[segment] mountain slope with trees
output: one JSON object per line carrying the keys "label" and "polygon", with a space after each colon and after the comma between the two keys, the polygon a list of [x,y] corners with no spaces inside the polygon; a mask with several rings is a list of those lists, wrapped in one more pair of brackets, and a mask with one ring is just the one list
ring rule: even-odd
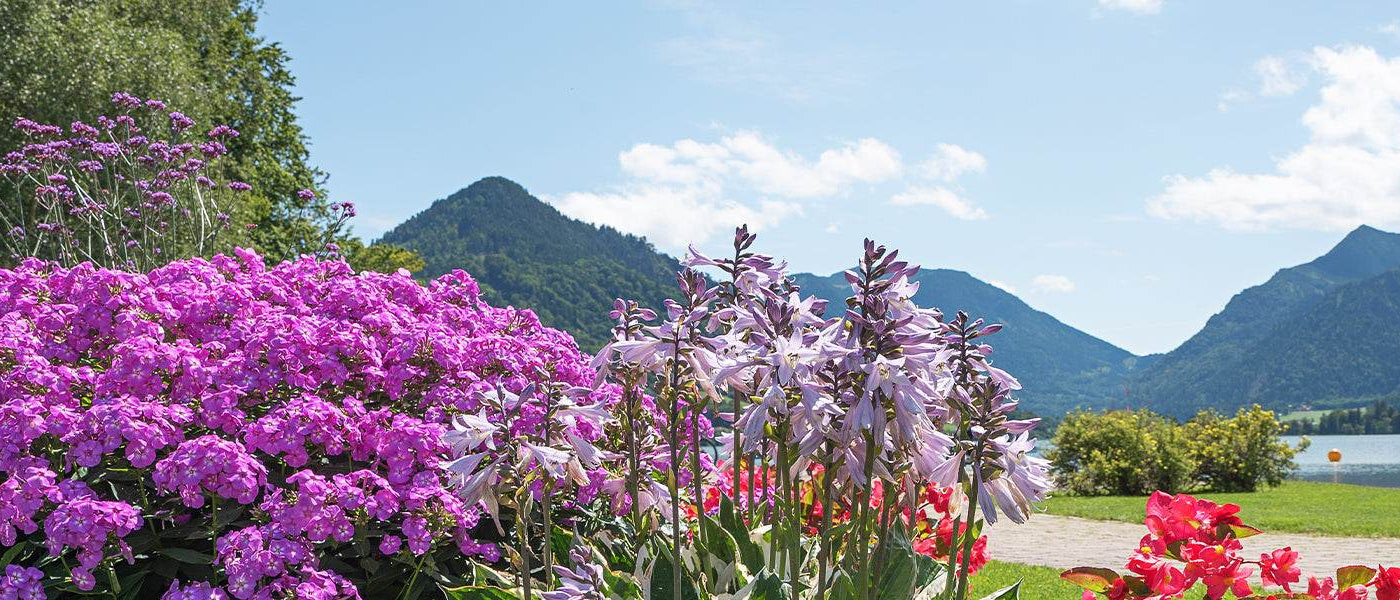
{"label": "mountain slope with trees", "polygon": [[596,350],[607,340],[612,324],[608,317],[614,298],[636,299],[645,305],[659,308],[663,300],[674,293],[678,260],[656,251],[645,239],[571,219],[528,193],[523,187],[503,177],[488,177],[437,202],[384,235],[381,241],[415,250],[426,263],[419,277],[432,278],[456,269],[465,269],[477,279],[486,298],[494,305],[508,304],[534,310],[545,324],[568,330],[585,349]]}
{"label": "mountain slope with trees", "polygon": [[[991,357],[995,364],[1017,376],[1025,388],[1021,394],[1024,408],[1041,415],[1057,416],[1077,407],[1092,408],[1118,407],[1123,405],[1121,383],[1125,376],[1145,367],[1144,361],[1127,351],[1057,320],[1049,314],[1036,310],[1012,294],[961,271],[942,269],[923,269],[914,277],[921,287],[913,300],[920,305],[940,308],[947,316],[960,309],[975,317],[1006,325],[1004,329],[988,340],[995,350]],[[850,295],[849,287],[840,273],[823,277],[805,273],[794,276],[804,291],[831,300],[827,310],[833,315],[844,309],[844,299]]]}
{"label": "mountain slope with trees", "polygon": [[1221,312],[1211,317],[1200,332],[1155,362],[1155,366],[1129,381],[1130,399],[1164,413],[1185,417],[1207,407],[1227,411],[1254,403],[1280,408],[1319,403],[1336,405],[1395,390],[1400,383],[1400,361],[1394,360],[1400,347],[1396,304],[1400,299],[1400,275],[1391,270],[1400,264],[1400,235],[1363,226],[1351,232],[1328,253],[1308,263],[1280,270],[1265,283],[1245,290],[1233,297]]}

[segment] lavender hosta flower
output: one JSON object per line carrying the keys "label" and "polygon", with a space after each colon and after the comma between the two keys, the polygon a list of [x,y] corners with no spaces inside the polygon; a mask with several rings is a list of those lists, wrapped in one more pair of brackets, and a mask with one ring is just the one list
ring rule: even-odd
{"label": "lavender hosta flower", "polygon": [[553,569],[558,579],[558,586],[553,590],[540,593],[542,600],[602,600],[606,597],[603,591],[606,587],[604,576],[604,567],[595,560],[591,552],[582,548],[576,547],[570,550],[569,558],[572,568],[557,564]]}
{"label": "lavender hosta flower", "polygon": [[[1042,458],[1030,455],[1034,448],[1034,441],[1026,431],[1014,437],[1004,436],[990,441],[990,445],[997,457],[992,462],[1001,474],[986,484],[987,495],[995,500],[995,505],[1008,519],[1021,524],[1029,517],[1032,504],[1044,501],[1047,492],[1053,488],[1049,462]],[[996,523],[997,511],[989,504],[983,504],[982,509],[989,523]]]}

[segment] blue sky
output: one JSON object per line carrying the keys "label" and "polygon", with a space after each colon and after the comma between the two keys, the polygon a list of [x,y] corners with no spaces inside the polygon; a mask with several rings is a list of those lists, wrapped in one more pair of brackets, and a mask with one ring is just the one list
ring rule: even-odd
{"label": "blue sky", "polygon": [[357,231],[369,239],[480,177],[503,174],[571,215],[647,236],[665,251],[679,255],[686,240],[716,250],[737,220],[756,224],[762,247],[802,270],[829,274],[852,262],[864,236],[895,246],[924,266],[962,269],[1013,291],[1037,309],[1137,353],[1168,351],[1192,334],[1237,291],[1324,252],[1358,223],[1400,230],[1400,26],[1400,9],[1391,3],[1189,2],[1174,0],[1067,0],[1058,2],[963,3],[916,7],[785,4],[462,3],[278,2],[266,5],[260,30],[289,51],[314,162],[329,172],[331,197],[358,203]]}

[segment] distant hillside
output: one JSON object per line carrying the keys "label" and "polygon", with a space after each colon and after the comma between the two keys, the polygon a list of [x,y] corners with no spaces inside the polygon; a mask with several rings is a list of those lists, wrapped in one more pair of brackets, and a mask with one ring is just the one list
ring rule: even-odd
{"label": "distant hillside", "polygon": [[[1099,408],[1123,405],[1121,383],[1126,375],[1145,366],[1141,359],[1122,349],[1063,323],[1046,313],[1033,309],[1014,295],[960,271],[943,269],[924,269],[915,276],[921,287],[914,300],[920,305],[938,307],[950,315],[959,309],[971,315],[1007,325],[1004,330],[989,339],[995,350],[994,363],[1016,375],[1025,387],[1021,395],[1024,408],[1041,415],[1057,416],[1078,406]],[[832,301],[828,309],[832,314],[843,309],[845,298],[850,295],[849,287],[840,273],[824,277],[803,273],[794,277],[805,291]]]}
{"label": "distant hillside", "polygon": [[1239,292],[1201,331],[1129,382],[1132,400],[1168,414],[1186,416],[1208,406],[1227,411],[1252,403],[1281,408],[1390,392],[1400,384],[1400,321],[1395,307],[1400,298],[1395,267],[1400,266],[1400,235],[1364,226],[1351,232],[1327,254],[1306,264],[1280,270],[1265,283]]}
{"label": "distant hillside", "polygon": [[606,340],[612,325],[607,316],[615,297],[635,299],[655,308],[674,291],[678,261],[657,251],[645,239],[571,219],[528,193],[522,186],[502,177],[487,177],[449,196],[386,233],[381,240],[417,251],[427,264],[419,276],[432,278],[461,267],[478,279],[489,302],[499,305],[507,304],[534,310],[545,324],[568,330],[585,350],[597,350]]}

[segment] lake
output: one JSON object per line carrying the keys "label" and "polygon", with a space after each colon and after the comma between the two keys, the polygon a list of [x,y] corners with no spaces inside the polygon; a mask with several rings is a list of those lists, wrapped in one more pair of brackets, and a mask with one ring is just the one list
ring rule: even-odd
{"label": "lake", "polygon": [[[1295,477],[1300,479],[1385,487],[1400,487],[1400,434],[1382,435],[1321,435],[1307,436],[1311,441],[1310,447],[1294,459],[1299,467]],[[1334,448],[1342,452],[1342,460],[1336,465],[1328,462],[1326,454]],[[1289,444],[1296,444],[1299,436],[1282,436]]]}

